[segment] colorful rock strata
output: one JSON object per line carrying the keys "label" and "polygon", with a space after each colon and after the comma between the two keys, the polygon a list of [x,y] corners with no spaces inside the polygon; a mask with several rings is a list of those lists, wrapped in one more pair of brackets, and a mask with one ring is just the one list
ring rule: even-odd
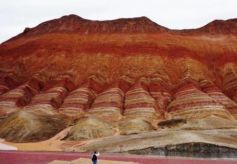
{"label": "colorful rock strata", "polygon": [[121,115],[123,107],[124,95],[123,91],[120,88],[116,87],[111,87],[98,95],[94,101],[94,102],[88,112],[89,115],[93,115],[100,118],[111,122],[115,122],[121,119],[122,115]]}
{"label": "colorful rock strata", "polygon": [[130,118],[137,118],[139,117],[144,119],[150,121],[154,118],[155,120],[156,116],[156,106],[154,98],[152,98],[152,97],[147,90],[145,90],[142,80],[144,79],[140,79],[131,87],[125,95],[125,105],[124,116]]}
{"label": "colorful rock strata", "polygon": [[[0,44],[0,137],[12,142],[33,142],[47,140],[43,144],[50,143],[51,148],[63,149],[66,145],[72,146],[72,150],[92,151],[96,148],[112,152],[117,152],[163,146],[190,142],[194,143],[199,142],[210,143],[230,147],[237,147],[236,134],[237,102],[237,19],[221,21],[214,21],[199,29],[183,30],[173,30],[160,26],[146,17],[100,21],[87,20],[75,15],[68,15],[61,18],[48,21],[32,28],[28,28],[22,33]],[[92,146],[88,149],[83,149],[83,144]]]}
{"label": "colorful rock strata", "polygon": [[33,96],[39,93],[42,88],[43,83],[39,80],[35,78],[32,78],[32,79],[14,89],[9,91],[5,93],[0,96],[0,115],[2,116],[7,115],[16,111],[20,109],[24,106],[30,103],[31,100]]}
{"label": "colorful rock strata", "polygon": [[86,84],[76,89],[69,93],[69,95],[64,99],[64,103],[62,105],[59,109],[59,112],[69,117],[74,118],[79,118],[84,115],[84,114],[90,107],[95,97],[95,95],[94,91],[89,88],[88,84]]}
{"label": "colorful rock strata", "polygon": [[173,118],[197,119],[204,118],[213,115],[214,115],[228,119],[233,119],[233,117],[224,106],[219,103],[213,98],[211,97],[207,94],[201,91],[197,82],[191,79],[183,79],[177,87],[174,92],[174,100],[169,104],[168,109]]}
{"label": "colorful rock strata", "polygon": [[226,94],[233,100],[237,103],[237,69],[235,65],[231,64],[226,64],[223,80],[223,89]]}
{"label": "colorful rock strata", "polygon": [[11,89],[15,88],[18,84],[19,86],[19,82],[17,82],[16,78],[15,80],[13,76],[9,75],[3,75],[1,76],[0,77],[0,95],[10,90]]}
{"label": "colorful rock strata", "polygon": [[166,109],[168,105],[171,101],[172,97],[170,89],[171,88],[170,79],[169,81],[168,77],[161,77],[163,76],[159,74],[155,74],[150,77],[150,81],[148,86],[149,90],[149,91],[151,95],[155,100],[156,104],[156,108],[157,114],[160,114],[160,119],[165,119],[167,116],[168,118]]}
{"label": "colorful rock strata", "polygon": [[119,122],[119,128],[123,135],[124,134],[139,133],[139,132],[151,130],[153,129],[152,127],[153,121],[157,120],[156,107],[155,101],[146,89],[145,88],[146,79],[145,78],[141,78],[131,87],[125,95],[125,105],[124,107],[125,109],[123,113],[124,114],[124,118]]}
{"label": "colorful rock strata", "polygon": [[207,80],[204,80],[200,82],[201,89],[206,93],[212,98],[220,104],[222,104],[231,114],[233,116],[236,118],[237,118],[237,104],[223,93],[215,84]]}

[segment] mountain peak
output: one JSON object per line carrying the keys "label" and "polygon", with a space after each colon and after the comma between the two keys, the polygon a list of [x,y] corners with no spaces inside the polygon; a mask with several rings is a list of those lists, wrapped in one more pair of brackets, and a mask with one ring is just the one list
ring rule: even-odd
{"label": "mountain peak", "polygon": [[5,42],[5,43],[11,40],[23,37],[33,36],[37,36],[45,34],[57,33],[62,34],[62,33],[81,34],[110,34],[114,33],[121,34],[125,34],[158,33],[164,33],[169,32],[167,33],[182,34],[204,34],[202,33],[209,34],[237,34],[237,19],[221,20],[215,20],[200,28],[195,29],[175,30],[171,30],[154,22],[145,16],[138,17],[132,18],[122,18],[111,20],[92,20],[86,19],[74,14],[69,14],[71,15],[66,15],[61,17],[57,19],[50,20],[42,23],[33,28],[26,27],[24,31],[20,34],[12,38]]}
{"label": "mountain peak", "polygon": [[61,19],[83,19],[83,18],[77,15],[73,14],[69,14],[69,15],[62,16]]}
{"label": "mountain peak", "polygon": [[237,19],[230,19],[228,20],[215,20],[202,27],[196,30],[203,32],[222,34],[237,34]]}
{"label": "mountain peak", "polygon": [[79,16],[72,14],[71,15],[67,15],[60,18],[44,22],[33,28],[26,28],[23,33],[24,34],[28,36],[44,34],[49,33],[63,33],[61,32],[70,33],[81,33],[85,34],[94,33],[150,33],[163,32],[167,31],[167,28],[161,26],[152,21],[148,18],[144,16],[140,17],[132,18],[124,18],[112,20],[98,21],[85,19]]}

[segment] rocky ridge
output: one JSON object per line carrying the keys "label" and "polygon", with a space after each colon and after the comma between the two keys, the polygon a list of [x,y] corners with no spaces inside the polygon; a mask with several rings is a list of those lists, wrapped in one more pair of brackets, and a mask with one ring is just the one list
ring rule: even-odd
{"label": "rocky ridge", "polygon": [[[236,133],[237,87],[237,53],[236,20],[215,21],[199,29],[177,31],[160,26],[145,17],[113,20],[109,21],[97,21],[87,20],[75,15],[69,15],[61,18],[45,22],[33,28],[27,28],[24,32],[0,45],[0,137],[8,141],[21,143],[42,141],[58,135],[65,129],[69,128],[68,133],[58,140],[64,143],[60,149],[70,151],[90,151],[95,148],[102,151],[117,152],[143,151],[152,146],[155,150],[161,146],[158,142],[153,143],[156,139],[168,145],[172,144],[176,145],[195,142],[206,143],[235,148],[237,147],[235,137]],[[79,142],[85,142],[84,146],[71,146]],[[133,138],[145,144],[141,146],[136,144]],[[213,135],[209,137],[210,133],[204,130],[211,130]],[[94,147],[87,141],[92,141],[96,146]],[[127,143],[126,147],[121,148],[121,144]],[[173,134],[179,139],[173,139]]]}

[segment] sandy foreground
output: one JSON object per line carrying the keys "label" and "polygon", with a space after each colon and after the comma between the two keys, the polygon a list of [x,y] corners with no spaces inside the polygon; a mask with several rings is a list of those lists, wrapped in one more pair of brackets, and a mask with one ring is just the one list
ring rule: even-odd
{"label": "sandy foreground", "polygon": [[[1,139],[0,142],[1,143],[8,146],[14,147],[18,150],[27,151],[62,151],[61,144],[62,146],[65,141],[59,140],[61,139],[65,137],[65,136],[71,128],[72,127],[69,127],[62,131],[52,138],[48,140],[40,142],[28,143],[15,143],[4,141],[6,140]],[[2,150],[1,146],[0,149]]]}
{"label": "sandy foreground", "polygon": [[[39,142],[25,143],[18,143],[8,142],[3,139],[0,138],[0,150],[11,150],[30,151],[63,151],[67,148],[69,147],[73,148],[74,146],[76,147],[88,144],[93,141],[66,141],[62,140],[68,133],[71,129],[73,127],[68,127],[53,137],[48,140],[43,141]],[[116,135],[118,135],[117,133]]]}
{"label": "sandy foreground", "polygon": [[[145,149],[151,147],[163,147],[167,145],[174,145],[179,144],[200,142],[201,143],[207,143],[237,149],[237,128],[223,128],[216,129],[216,127],[209,127],[209,129],[202,129],[204,123],[209,123],[204,126],[205,128],[209,124],[217,126],[219,124],[214,117],[214,122],[210,122],[210,118],[208,122],[202,121],[200,125],[192,124],[188,124],[184,127],[180,129],[166,129],[162,130],[136,134],[128,135],[120,135],[117,132],[115,135],[107,137],[83,141],[71,141],[63,140],[68,134],[72,127],[69,127],[63,130],[53,137],[47,140],[39,142],[23,143],[16,143],[8,142],[0,138],[0,150],[9,150],[32,151],[55,151],[78,152],[92,152],[96,150],[102,152],[118,153],[123,152],[127,152],[131,150]],[[224,122],[220,124],[227,123]]]}
{"label": "sandy foreground", "polygon": [[[49,163],[50,164],[90,164],[92,163],[90,159],[83,158],[79,158],[81,159],[77,159],[72,161],[67,161],[55,160]],[[102,164],[136,164],[138,163],[130,162],[117,161],[105,160],[99,160],[99,163]]]}
{"label": "sandy foreground", "polygon": [[[0,140],[0,150],[6,150],[7,147],[10,150],[14,150],[27,151],[55,151],[78,152],[92,152],[96,150],[102,152],[108,152],[112,153],[125,152],[132,150],[143,149],[149,147],[163,147],[166,145],[173,145],[178,144],[199,142],[202,143],[208,143],[216,145],[237,149],[237,129],[230,129],[208,130],[165,130],[157,132],[142,133],[137,135],[133,135],[125,136],[118,135],[90,140],[84,141],[70,141],[62,140],[68,133],[70,127],[62,131],[52,138],[48,140],[39,142],[25,143],[14,143]],[[121,149],[121,143],[123,147]]]}

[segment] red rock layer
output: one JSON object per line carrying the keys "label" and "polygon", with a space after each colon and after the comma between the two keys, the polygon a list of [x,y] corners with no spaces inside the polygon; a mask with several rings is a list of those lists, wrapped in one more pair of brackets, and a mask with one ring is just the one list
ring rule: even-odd
{"label": "red rock layer", "polygon": [[0,76],[0,95],[10,90],[11,89],[12,89],[19,85],[19,82],[15,81],[17,80],[12,77],[14,76],[8,75],[2,75],[4,76]]}
{"label": "red rock layer", "polygon": [[0,95],[8,91],[9,89],[6,85],[2,84],[0,84]]}
{"label": "red rock layer", "polygon": [[[90,76],[88,82],[89,88],[99,94],[107,88],[107,84],[113,84],[118,83],[120,77],[124,75],[137,79],[141,77],[148,77],[158,71],[162,70],[162,79],[150,77],[150,83],[142,82],[131,88],[129,87],[134,83],[129,80],[120,82],[118,87],[125,93],[128,91],[125,102],[125,110],[124,114],[132,116],[131,111],[136,111],[134,114],[141,109],[145,114],[156,109],[155,113],[163,115],[164,111],[170,100],[170,91],[166,84],[171,80],[172,86],[177,83],[185,70],[191,72],[192,78],[198,81],[201,79],[207,79],[214,82],[219,88],[223,82],[223,90],[232,100],[237,101],[237,91],[236,74],[234,70],[227,71],[222,80],[220,72],[227,62],[237,63],[237,54],[236,19],[224,21],[215,21],[202,28],[185,31],[177,31],[164,28],[144,17],[131,19],[122,19],[111,21],[92,21],[84,19],[74,15],[70,15],[54,20],[43,23],[34,28],[28,29],[18,36],[0,45],[0,60],[1,70],[10,70],[18,76],[25,76],[25,81],[30,78],[33,74],[43,71],[46,77],[54,77],[59,74],[70,71],[73,75],[73,82],[80,87],[85,81],[83,80]],[[200,91],[198,85],[191,89],[198,100],[193,100],[188,95],[192,95],[187,88],[183,91],[177,91],[173,104],[186,103],[191,109],[195,107],[188,104],[201,104],[200,109],[206,103],[211,102],[210,108],[214,108],[213,98]],[[54,87],[58,87],[65,86],[58,91],[64,95],[64,89],[68,90],[72,90],[75,86],[69,81],[62,81],[62,85],[52,78],[50,83],[46,84],[43,94],[47,92]],[[55,108],[59,107],[62,102],[61,99],[52,104],[51,97],[45,101]],[[174,105],[171,112],[178,111],[179,107]],[[2,86],[3,93],[8,89],[4,86]],[[163,78],[163,74],[167,75],[170,79]],[[176,103],[180,98],[182,102]],[[208,97],[207,101],[202,97]],[[217,105],[218,111],[221,107]],[[59,94],[58,97],[65,97]],[[40,99],[40,102],[46,103]]]}
{"label": "red rock layer", "polygon": [[114,86],[116,87],[112,87],[104,91],[97,96],[92,106],[89,110],[89,114],[97,117],[102,118],[108,121],[117,121],[122,117],[121,112],[122,112],[124,96],[124,92],[118,87]]}
{"label": "red rock layer", "polygon": [[156,118],[156,106],[154,98],[150,95],[148,91],[144,89],[144,82],[146,82],[146,78],[142,78],[136,82],[128,91],[125,95],[125,107],[124,116],[128,118],[142,118],[146,120],[151,121],[155,118]]}
{"label": "red rock layer", "polygon": [[84,83],[88,83],[88,85],[90,88],[91,89],[94,91],[96,92],[94,93],[99,93],[104,90],[106,85],[106,81],[104,77],[100,75],[94,74],[96,75],[92,75],[88,77],[86,77],[87,79],[88,80]]}
{"label": "red rock layer", "polygon": [[55,109],[59,108],[63,101],[66,96],[71,89],[73,89],[74,85],[70,79],[66,76],[61,76],[63,77],[59,77],[51,81],[47,82],[46,86],[43,92],[39,94],[38,94],[34,97],[33,98],[31,102],[28,106],[24,107],[25,110],[31,110],[48,113],[49,114],[53,114],[55,113]]}
{"label": "red rock layer", "polygon": [[215,84],[209,81],[205,80],[204,80],[200,82],[200,84],[202,91],[206,93],[216,101],[224,106],[225,106],[226,109],[236,118],[237,118],[237,104],[232,100],[224,94],[222,92]]}
{"label": "red rock layer", "polygon": [[171,101],[172,97],[170,89],[171,85],[169,78],[165,77],[164,77],[160,74],[155,74],[151,76],[150,79],[149,86],[148,84],[149,91],[151,95],[155,100],[156,104],[156,109],[159,114],[160,112],[161,118],[165,119],[164,118],[166,117],[166,113],[167,113],[166,109],[168,105]]}
{"label": "red rock layer", "polygon": [[118,80],[118,81],[113,82],[113,85],[118,86],[125,94],[127,92],[130,87],[134,84],[134,79],[128,76],[121,76]]}
{"label": "red rock layer", "polygon": [[174,99],[170,104],[169,103],[168,110],[173,118],[197,119],[198,119],[214,115],[225,118],[229,119],[233,119],[233,117],[224,106],[220,104],[207,94],[201,91],[197,82],[191,79],[185,78],[187,79],[183,79],[177,87],[174,92]]}
{"label": "red rock layer", "polygon": [[91,90],[87,83],[84,85],[76,89],[69,93],[69,95],[64,99],[64,103],[62,105],[59,109],[59,112],[69,117],[77,118],[82,116],[83,114],[84,116],[85,111],[87,111],[94,99],[96,94],[95,94],[93,90]]}
{"label": "red rock layer", "polygon": [[66,90],[70,91],[74,89],[75,87],[74,83],[72,81],[72,75],[68,74],[61,74],[57,75],[57,77],[53,79],[48,81],[45,85],[44,90],[48,90],[54,87],[64,87]]}
{"label": "red rock layer", "polygon": [[223,81],[223,89],[226,94],[233,100],[236,102],[237,102],[237,67],[236,69],[235,65],[232,64],[228,65],[228,63],[225,67]]}
{"label": "red rock layer", "polygon": [[33,78],[24,84],[23,84],[16,88],[5,93],[0,96],[0,115],[7,115],[17,110],[21,109],[21,107],[26,105],[29,104],[33,96],[39,93],[42,88],[43,83],[39,80],[35,78]]}

